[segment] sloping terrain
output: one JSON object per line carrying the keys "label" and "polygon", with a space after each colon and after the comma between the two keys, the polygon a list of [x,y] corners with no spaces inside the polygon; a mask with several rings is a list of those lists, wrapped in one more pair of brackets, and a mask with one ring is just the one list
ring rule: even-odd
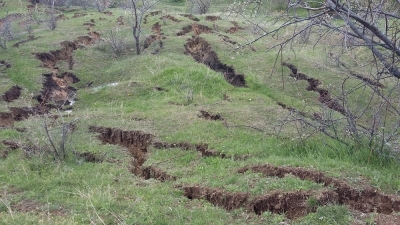
{"label": "sloping terrain", "polygon": [[[53,32],[40,25],[33,25],[34,35],[20,27],[20,37],[12,41],[0,56],[0,88],[1,92],[0,125],[0,223],[17,224],[33,223],[38,224],[382,224],[396,224],[400,214],[400,177],[398,160],[372,156],[369,149],[360,149],[351,154],[350,148],[332,140],[317,137],[298,138],[294,134],[302,132],[301,121],[297,121],[285,128],[279,123],[307,104],[317,111],[320,106],[328,108],[333,115],[345,115],[345,109],[333,96],[337,91],[334,87],[339,75],[327,77],[308,62],[322,58],[317,54],[310,54],[299,48],[298,59],[288,51],[287,55],[293,58],[284,62],[280,68],[281,75],[268,75],[276,66],[276,51],[264,52],[265,46],[274,43],[273,39],[254,44],[249,48],[232,49],[237,45],[251,39],[246,22],[213,14],[197,15],[182,13],[183,5],[162,2],[144,16],[141,40],[142,55],[136,55],[132,35],[132,18],[122,9],[112,8],[104,12],[76,7],[66,8],[60,7],[56,9],[57,27]],[[33,19],[30,15],[43,16],[49,9],[43,5],[32,5],[27,0],[19,12],[0,19],[0,23]],[[117,58],[113,51],[112,43],[118,43],[124,48]],[[383,89],[385,85],[362,76],[362,80]],[[331,76],[335,68],[325,65],[325,73]],[[10,0],[4,2],[15,7]]]}

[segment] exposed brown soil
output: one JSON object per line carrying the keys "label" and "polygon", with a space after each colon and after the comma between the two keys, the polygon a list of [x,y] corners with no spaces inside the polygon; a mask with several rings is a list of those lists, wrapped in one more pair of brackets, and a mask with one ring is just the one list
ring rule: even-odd
{"label": "exposed brown soil", "polygon": [[213,32],[212,29],[204,25],[198,24],[194,22],[190,25],[183,27],[181,31],[177,33],[177,36],[182,36],[193,31],[195,35],[199,35],[203,33],[204,33],[208,34]]}
{"label": "exposed brown soil", "polygon": [[192,14],[179,14],[182,16],[190,19],[191,20],[196,21],[200,21],[200,19],[199,19]]}
{"label": "exposed brown soil", "polygon": [[117,25],[121,25],[120,26],[124,25],[124,17],[123,16],[119,16],[117,19]]}
{"label": "exposed brown soil", "polygon": [[11,113],[7,112],[0,112],[0,127],[12,127],[14,125],[14,121],[13,116]]}
{"label": "exposed brown soil", "polygon": [[35,40],[39,38],[41,38],[41,36],[36,37],[33,35],[29,35],[27,39],[20,41],[14,44],[13,47],[19,47],[21,45],[31,41]]}
{"label": "exposed brown soil", "polygon": [[60,43],[63,48],[61,49],[43,53],[36,53],[35,56],[38,60],[40,60],[43,67],[49,68],[52,72],[51,74],[43,74],[44,80],[43,89],[41,93],[37,98],[39,102],[60,101],[66,101],[74,97],[75,91],[77,90],[69,86],[80,81],[74,74],[65,72],[59,75],[59,70],[56,66],[58,61],[68,61],[69,69],[73,69],[74,60],[73,59],[73,53],[79,46],[86,45],[91,45],[100,38],[100,34],[96,32],[89,32],[87,36],[81,36],[76,38],[73,42],[69,41],[64,41]]}
{"label": "exposed brown soil", "polygon": [[238,43],[236,41],[232,41],[229,36],[219,34],[221,35],[218,36],[222,37],[222,39],[223,41],[233,45],[235,45]]}
{"label": "exposed brown soil", "polygon": [[142,177],[146,179],[154,178],[163,181],[169,179],[175,179],[175,178],[158,169],[153,166],[147,167],[143,167],[147,156],[148,148],[151,143],[153,136],[152,134],[146,134],[136,130],[132,131],[126,131],[115,128],[100,127],[94,126],[90,126],[88,131],[92,132],[99,133],[98,139],[99,139],[104,143],[111,144],[115,144],[128,149],[128,151],[132,157],[132,167],[131,172],[136,175]]}
{"label": "exposed brown soil", "polygon": [[87,15],[87,13],[74,13],[74,14],[72,18],[74,18],[83,17]]}
{"label": "exposed brown soil", "polygon": [[150,15],[153,16],[157,15],[163,12],[159,10],[157,11],[150,12]]}
{"label": "exposed brown soil", "polygon": [[57,21],[62,20],[66,20],[70,19],[63,14],[61,14],[55,17],[55,18]]}
{"label": "exposed brown soil", "polygon": [[17,86],[13,86],[1,96],[3,100],[7,102],[11,102],[19,98],[21,93],[22,88],[20,88],[20,87],[16,85]]}
{"label": "exposed brown soil", "polygon": [[369,187],[363,190],[356,189],[340,179],[328,177],[324,173],[303,168],[289,167],[282,167],[270,165],[259,165],[242,168],[237,172],[243,173],[249,170],[261,173],[267,176],[276,176],[281,178],[288,175],[292,175],[304,180],[310,180],[322,184],[327,187],[332,186],[338,197],[338,203],[347,205],[351,208],[366,213],[375,212],[386,214],[390,214],[393,212],[400,212],[400,197],[393,195],[387,195],[379,193],[376,189]]}
{"label": "exposed brown soil", "polygon": [[248,193],[231,193],[218,189],[196,186],[186,186],[182,188],[184,191],[184,196],[190,199],[204,199],[208,201],[214,205],[222,207],[228,210],[236,209],[242,207],[246,207],[249,197]]}
{"label": "exposed brown soil", "polygon": [[218,16],[206,16],[205,20],[206,18],[206,21],[214,22],[213,21],[221,20],[222,19]]}
{"label": "exposed brown soil", "polygon": [[304,112],[298,110],[292,107],[288,106],[285,104],[281,102],[277,102],[278,105],[282,107],[282,108],[287,110],[291,112],[297,112],[299,115],[310,118],[315,119],[315,118],[309,116]]}
{"label": "exposed brown soil", "polygon": [[[243,173],[249,170],[262,173],[267,176],[276,176],[282,178],[289,175],[297,177],[304,180],[309,180],[322,184],[327,187],[331,187],[335,190],[325,189],[317,191],[294,191],[288,192],[274,191],[261,196],[251,196],[247,193],[231,193],[223,190],[197,186],[186,186],[182,188],[186,197],[190,199],[204,199],[217,206],[230,210],[240,208],[245,208],[249,212],[253,212],[260,215],[264,212],[268,211],[273,213],[284,214],[290,219],[295,219],[306,215],[311,212],[315,212],[316,207],[331,204],[344,204],[355,210],[365,213],[375,212],[380,214],[377,220],[385,222],[385,220],[392,221],[396,216],[390,215],[391,213],[400,211],[400,197],[392,195],[384,195],[372,188],[368,188],[364,190],[359,190],[352,187],[340,179],[327,177],[324,173],[301,168],[287,167],[281,167],[270,165],[264,165],[260,166],[251,166],[240,169],[238,172]],[[312,198],[313,204],[309,203]],[[387,214],[387,217],[381,214]]]}
{"label": "exposed brown soil", "polygon": [[104,14],[110,16],[111,16],[114,14],[110,11],[104,11],[106,12],[101,12]]}
{"label": "exposed brown soil", "polygon": [[336,203],[338,197],[336,193],[332,191],[328,190],[324,190],[321,192],[305,191],[283,192],[274,191],[274,192],[258,197],[250,202],[248,206],[253,212],[260,215],[264,212],[269,211],[273,213],[281,214],[285,213],[286,217],[290,219],[295,219],[306,215],[316,210],[315,206],[313,206],[308,203],[308,199],[313,199],[316,201],[316,205],[318,206]]}
{"label": "exposed brown soil", "polygon": [[93,153],[89,152],[86,152],[78,154],[78,157],[82,159],[86,162],[91,162],[98,163],[103,161],[103,159],[102,158],[98,156]]}
{"label": "exposed brown soil", "polygon": [[83,23],[83,26],[87,26],[91,28],[95,27],[95,24],[90,22],[87,22]]}
{"label": "exposed brown soil", "polygon": [[147,20],[148,16],[154,16],[159,14],[163,12],[160,11],[153,11],[155,12],[150,12],[148,15],[147,13],[143,19],[143,23],[146,24],[147,24]]}
{"label": "exposed brown soil", "polygon": [[15,121],[20,121],[28,118],[33,115],[38,115],[45,114],[49,112],[49,107],[41,105],[36,105],[38,106],[30,107],[11,107],[9,108],[10,112],[0,112],[0,127],[13,127]]}
{"label": "exposed brown soil", "polygon": [[152,26],[152,30],[154,34],[155,35],[151,35],[146,38],[144,44],[144,49],[148,48],[153,42],[158,41],[159,41],[159,48],[163,48],[163,44],[162,39],[165,39],[165,37],[163,33],[162,34],[161,26],[159,23],[159,21]]}
{"label": "exposed brown soil", "polygon": [[224,120],[224,118],[219,114],[212,114],[204,110],[200,110],[200,115],[198,115],[198,117],[208,120]]}
{"label": "exposed brown soil", "polygon": [[168,92],[168,89],[164,89],[166,88],[155,86],[157,87],[153,87],[154,90],[157,91],[163,91]]}
{"label": "exposed brown soil", "polygon": [[13,141],[8,140],[4,140],[2,141],[3,145],[7,146],[13,150],[17,149],[21,146],[19,144]]}
{"label": "exposed brown soil", "polygon": [[319,96],[318,101],[325,105],[329,108],[338,112],[344,115],[346,114],[344,107],[336,100],[332,98],[328,90],[321,88],[317,87],[322,83],[317,79],[313,78],[310,78],[306,75],[302,73],[299,73],[297,67],[291,64],[284,62],[283,61],[282,65],[287,67],[291,70],[291,74],[289,76],[296,78],[298,80],[303,80],[307,81],[309,85],[306,89],[308,91],[313,91],[319,93]]}
{"label": "exposed brown soil", "polygon": [[224,158],[227,156],[224,154],[220,153],[213,150],[208,149],[208,144],[192,144],[185,142],[177,143],[157,142],[153,142],[153,147],[157,149],[165,149],[178,148],[184,150],[195,150],[199,152],[203,157],[217,156],[218,157]]}
{"label": "exposed brown soil", "polygon": [[0,60],[0,68],[1,72],[5,71],[7,69],[12,67],[12,64],[11,63],[4,60]]}
{"label": "exposed brown soil", "polygon": [[211,45],[206,41],[202,37],[196,36],[188,40],[185,45],[186,53],[191,55],[196,61],[204,64],[209,67],[213,70],[217,72],[221,72],[227,82],[234,86],[239,87],[246,87],[246,83],[244,77],[244,75],[240,74],[236,74],[234,68],[225,64],[221,63],[216,53],[212,49]]}
{"label": "exposed brown soil", "polygon": [[170,175],[163,171],[153,166],[150,166],[142,168],[142,172],[141,176],[145,179],[147,180],[150,179],[154,179],[162,181],[172,180],[176,180],[177,178],[174,176]]}
{"label": "exposed brown soil", "polygon": [[66,213],[64,208],[60,207],[56,209],[54,209],[48,210],[47,206],[41,203],[31,200],[22,200],[22,201],[15,203],[11,205],[12,210],[15,211],[23,213],[47,213],[53,215],[61,216],[65,216]]}
{"label": "exposed brown soil", "polygon": [[69,85],[71,85],[80,81],[74,74],[65,72],[58,76],[51,74],[43,74],[44,78],[43,89],[38,97],[38,102],[61,102],[73,99],[76,91],[77,90]]}
{"label": "exposed brown soil", "polygon": [[170,15],[166,15],[164,16],[163,16],[160,18],[161,20],[168,19],[172,21],[178,23],[182,21]]}
{"label": "exposed brown soil", "polygon": [[239,26],[237,22],[235,21],[230,21],[234,26],[235,27],[231,27],[225,32],[232,34],[238,32],[239,30],[243,30],[244,28]]}
{"label": "exposed brown soil", "polygon": [[4,140],[2,141],[3,145],[8,147],[8,149],[3,149],[5,150],[0,151],[1,158],[7,158],[9,153],[10,153],[10,151],[14,150],[19,148],[20,146],[19,144],[13,141],[8,140]]}

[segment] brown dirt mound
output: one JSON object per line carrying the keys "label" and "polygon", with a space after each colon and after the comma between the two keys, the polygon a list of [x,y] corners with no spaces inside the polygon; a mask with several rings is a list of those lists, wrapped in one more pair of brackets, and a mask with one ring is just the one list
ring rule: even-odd
{"label": "brown dirt mound", "polygon": [[111,144],[115,144],[127,148],[133,159],[132,165],[133,167],[132,171],[135,175],[142,176],[143,172],[142,166],[146,160],[148,150],[147,149],[151,142],[153,135],[149,134],[142,133],[141,131],[126,131],[114,128],[100,127],[94,126],[90,126],[88,131],[92,132],[99,133],[98,139],[99,139],[104,143]]}
{"label": "brown dirt mound", "polygon": [[220,153],[213,150],[208,149],[208,144],[191,144],[186,142],[176,143],[158,142],[154,142],[153,145],[154,148],[159,149],[163,149],[178,148],[184,150],[195,150],[199,152],[203,157],[215,156],[223,158],[227,157],[225,155],[225,154]]}
{"label": "brown dirt mound", "polygon": [[22,87],[21,89],[18,85],[12,87],[2,95],[2,99],[7,102],[11,102],[19,98],[21,93]]}
{"label": "brown dirt mound", "polygon": [[39,38],[41,38],[41,36],[36,37],[33,35],[29,35],[27,39],[20,41],[14,44],[13,47],[17,47],[17,48],[21,45],[31,41],[35,40]]}
{"label": "brown dirt mound", "polygon": [[74,14],[72,18],[74,18],[83,17],[87,15],[87,13],[74,13]]}
{"label": "brown dirt mound", "polygon": [[206,16],[205,20],[206,18],[206,21],[208,21],[212,22],[217,20],[221,20],[222,19],[218,16]]}
{"label": "brown dirt mound", "polygon": [[338,112],[344,115],[346,114],[344,107],[336,100],[331,97],[329,91],[325,89],[317,87],[322,83],[317,79],[313,78],[310,78],[306,75],[302,73],[299,73],[297,67],[291,64],[284,62],[283,61],[282,65],[287,67],[291,70],[291,74],[289,76],[296,78],[298,80],[303,80],[307,81],[309,85],[306,89],[308,91],[313,91],[319,93],[319,96],[318,101],[325,105],[329,108]]}
{"label": "brown dirt mound", "polygon": [[203,33],[204,33],[208,34],[213,32],[212,29],[204,25],[199,24],[195,23],[192,23],[192,25],[188,25],[184,27],[183,27],[181,31],[177,33],[177,36],[182,36],[193,31],[195,35],[199,35]]}
{"label": "brown dirt mound", "polygon": [[244,167],[237,172],[243,173],[249,170],[261,173],[267,176],[276,176],[281,178],[290,174],[304,180],[310,180],[322,184],[327,187],[332,186],[337,194],[339,203],[347,205],[353,209],[366,213],[375,212],[386,214],[390,214],[393,212],[400,212],[400,197],[393,195],[386,195],[379,193],[376,189],[369,187],[363,190],[356,189],[340,179],[328,177],[324,173],[316,171],[293,167],[282,167],[270,165],[256,165],[258,166]]}
{"label": "brown dirt mound", "polygon": [[205,187],[193,186],[188,186],[184,187],[183,186],[184,194],[188,199],[204,199],[216,206],[219,206],[229,210],[235,209],[246,206],[249,196],[247,193],[231,193],[218,189],[214,189]]}
{"label": "brown dirt mound", "polygon": [[178,23],[182,21],[170,15],[166,15],[164,16],[163,16],[159,19],[163,20],[168,19],[172,21]]}
{"label": "brown dirt mound", "polygon": [[221,63],[216,53],[212,49],[211,45],[206,41],[202,37],[196,36],[188,40],[185,45],[186,53],[190,54],[196,61],[204,64],[209,67],[213,70],[217,72],[221,72],[227,82],[236,87],[246,87],[245,78],[244,80],[244,75],[240,74],[236,74],[234,68],[225,64]]}
{"label": "brown dirt mound", "polygon": [[192,14],[179,14],[182,16],[190,19],[191,20],[196,21],[200,21],[200,19],[199,19]]}
{"label": "brown dirt mound", "polygon": [[200,115],[198,115],[198,117],[203,118],[207,120],[224,120],[222,116],[219,114],[212,114],[206,111],[202,110],[200,110]]}

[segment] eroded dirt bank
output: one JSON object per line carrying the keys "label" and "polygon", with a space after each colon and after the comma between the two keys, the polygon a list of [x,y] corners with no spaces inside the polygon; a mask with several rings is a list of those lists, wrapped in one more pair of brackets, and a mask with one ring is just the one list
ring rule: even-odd
{"label": "eroded dirt bank", "polygon": [[14,85],[16,86],[13,86],[1,96],[3,100],[7,102],[11,102],[19,98],[20,97],[22,88],[21,89],[18,85]]}
{"label": "eroded dirt bank", "polygon": [[91,45],[100,39],[100,34],[96,32],[89,32],[87,36],[81,36],[77,37],[74,41],[64,41],[59,44],[63,47],[60,49],[48,52],[35,53],[35,57],[40,61],[42,66],[48,68],[53,72],[50,74],[43,74],[44,78],[43,88],[41,92],[37,97],[38,101],[42,103],[53,102],[62,102],[71,101],[75,97],[76,89],[75,89],[69,85],[79,82],[79,78],[75,74],[68,72],[64,72],[60,74],[59,68],[56,66],[57,62],[62,61],[66,61],[70,70],[72,70],[74,65],[73,52],[79,48]]}
{"label": "eroded dirt bank", "polygon": [[289,76],[296,78],[298,80],[302,80],[307,81],[309,85],[306,89],[308,91],[313,91],[319,93],[319,96],[318,101],[325,105],[329,108],[338,112],[344,115],[346,114],[346,112],[342,104],[340,104],[337,100],[332,98],[328,90],[318,87],[321,83],[318,79],[308,77],[308,76],[302,73],[299,73],[297,67],[291,64],[284,62],[283,61],[282,65],[287,67],[291,70],[291,74]]}
{"label": "eroded dirt bank", "polygon": [[209,67],[214,71],[222,73],[226,81],[232,85],[236,87],[246,87],[246,83],[244,77],[244,75],[240,74],[236,74],[234,68],[225,64],[221,63],[216,53],[212,49],[211,45],[206,41],[202,38],[198,36],[193,36],[195,37],[190,38],[184,46],[186,51],[185,53],[190,54],[197,62],[202,63]]}
{"label": "eroded dirt bank", "polygon": [[366,213],[375,212],[386,214],[390,214],[394,212],[400,212],[400,200],[399,196],[382,194],[377,190],[371,187],[369,187],[363,190],[358,189],[351,186],[344,181],[337,178],[332,178],[325,175],[324,173],[307,169],[294,167],[282,167],[270,165],[259,165],[242,168],[237,172],[242,173],[248,171],[248,170],[261,173],[267,176],[274,176],[282,178],[287,175],[295,176],[303,180],[308,180],[322,184],[327,187],[331,186],[335,189],[333,190],[337,195],[337,201],[338,203],[347,205],[353,209]]}
{"label": "eroded dirt bank", "polygon": [[143,165],[147,159],[148,148],[151,144],[154,136],[151,134],[147,134],[137,130],[129,131],[125,131],[120,129],[104,127],[90,126],[88,131],[95,133],[99,133],[98,138],[105,144],[113,144],[118,145],[127,149],[130,154],[132,158],[132,165],[131,172],[136,175],[142,177],[146,179],[154,178],[162,181],[169,180],[173,180],[177,178],[168,174],[153,166],[144,167]]}
{"label": "eroded dirt bank", "polygon": [[318,206],[324,205],[337,202],[337,196],[335,192],[328,190],[323,190],[319,192],[313,191],[305,191],[283,192],[274,191],[265,195],[256,197],[251,196],[247,193],[235,193],[229,192],[219,189],[197,186],[187,186],[182,188],[186,197],[190,199],[203,199],[208,201],[214,205],[230,210],[241,208],[245,208],[248,212],[252,212],[259,215],[267,211],[274,213],[281,214],[285,213],[288,219],[295,219],[307,215],[308,213],[315,212],[316,206],[311,205],[308,203],[308,199],[312,198]]}

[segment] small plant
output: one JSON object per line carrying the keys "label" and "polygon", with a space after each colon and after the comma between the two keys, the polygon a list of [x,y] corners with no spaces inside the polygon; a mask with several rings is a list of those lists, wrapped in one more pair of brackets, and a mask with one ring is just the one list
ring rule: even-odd
{"label": "small plant", "polygon": [[311,197],[307,199],[307,203],[310,208],[314,208],[318,207],[319,203],[317,199],[315,197]]}
{"label": "small plant", "polygon": [[124,53],[126,46],[125,42],[125,38],[121,32],[121,30],[117,27],[116,29],[110,30],[106,38],[105,38],[106,40],[109,44],[111,48],[113,53],[118,57],[122,55]]}

